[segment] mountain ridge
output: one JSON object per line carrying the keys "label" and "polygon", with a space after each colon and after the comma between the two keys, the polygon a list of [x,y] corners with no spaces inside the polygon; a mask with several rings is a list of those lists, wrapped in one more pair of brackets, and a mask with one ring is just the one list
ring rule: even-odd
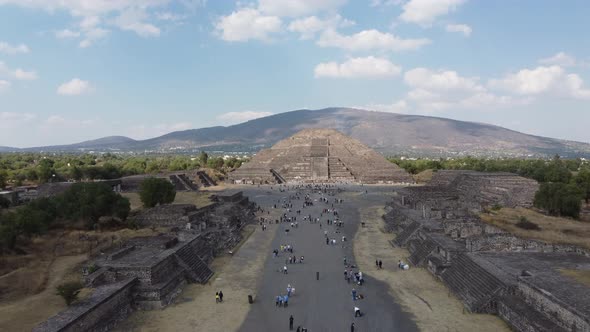
{"label": "mountain ridge", "polygon": [[326,128],[335,129],[358,140],[384,154],[427,156],[454,156],[463,155],[486,156],[512,156],[516,157],[529,156],[545,157],[557,154],[568,157],[590,157],[590,144],[586,143],[526,134],[495,125],[429,116],[399,114],[338,107],[317,110],[300,109],[272,115],[229,126],[218,126],[172,132],[161,136],[143,140],[136,140],[123,136],[112,136],[66,145],[17,149],[19,151],[86,151],[90,150],[109,151],[137,151],[170,152],[202,150],[225,152],[254,152],[271,145],[303,129],[312,128]]}

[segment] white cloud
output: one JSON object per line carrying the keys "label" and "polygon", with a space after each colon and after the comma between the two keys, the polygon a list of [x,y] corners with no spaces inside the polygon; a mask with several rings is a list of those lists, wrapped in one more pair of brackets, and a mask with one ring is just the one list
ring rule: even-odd
{"label": "white cloud", "polygon": [[578,63],[574,57],[567,54],[563,52],[559,52],[559,53],[547,58],[540,59],[538,62],[545,65],[557,65],[563,67],[569,67],[574,66]]}
{"label": "white cloud", "polygon": [[449,32],[456,32],[461,33],[465,36],[468,37],[470,36],[472,32],[472,28],[470,26],[463,24],[448,24],[445,29]]}
{"label": "white cloud", "polygon": [[344,18],[339,15],[335,15],[325,19],[321,19],[315,16],[312,16],[295,20],[290,23],[287,29],[292,32],[296,32],[300,33],[302,39],[310,39],[314,38],[317,33],[329,29],[333,29],[350,26],[355,24],[355,22],[348,20]]}
{"label": "white cloud", "polygon": [[92,87],[88,81],[81,80],[77,78],[71,79],[71,81],[64,83],[58,87],[57,92],[60,95],[68,96],[79,95],[88,93],[92,91]]}
{"label": "white cloud", "polygon": [[237,41],[260,40],[266,41],[270,40],[270,35],[281,31],[282,27],[282,22],[280,18],[275,16],[268,16],[253,8],[243,8],[227,16],[221,17],[216,24],[216,30],[224,41]]}
{"label": "white cloud", "polygon": [[389,33],[384,33],[373,29],[369,30],[365,30],[349,36],[342,35],[332,29],[323,32],[316,44],[322,47],[334,47],[344,49],[350,51],[371,51],[375,50],[386,51],[398,51],[415,50],[432,42],[428,39],[403,39]]}
{"label": "white cloud", "polygon": [[467,1],[465,0],[410,0],[402,6],[403,12],[399,17],[402,21],[410,23],[415,23],[425,27],[431,26],[438,17],[446,15],[455,10],[461,5]]}
{"label": "white cloud", "polygon": [[242,112],[230,112],[222,114],[217,116],[217,120],[221,121],[222,124],[227,125],[235,124],[240,123],[259,118],[269,116],[274,114],[270,112],[258,111],[244,111]]}
{"label": "white cloud", "polygon": [[259,0],[259,10],[267,14],[272,15],[286,17],[298,17],[312,14],[324,11],[333,11],[347,2],[347,0]]}
{"label": "white cloud", "polygon": [[162,21],[178,22],[183,20],[187,18],[187,16],[174,13],[170,12],[160,12],[156,13],[156,19]]}
{"label": "white cloud", "polygon": [[[96,33],[94,38],[87,36],[87,32],[97,29],[108,30],[110,26],[115,26],[123,30],[132,31],[143,37],[151,37],[160,35],[160,28],[151,21],[162,20],[163,17],[156,14],[172,7],[179,7],[187,12],[191,12],[204,5],[205,0],[0,0],[0,5],[13,5],[28,8],[43,10],[51,13],[63,11],[69,14],[77,22],[77,31],[65,29],[55,34],[57,38],[71,38],[82,37],[82,41],[78,44],[82,47],[87,47],[97,40]],[[26,53],[29,49],[20,46],[14,50],[8,47],[9,51]],[[168,14],[167,19],[173,19]]]}
{"label": "white cloud", "polygon": [[505,91],[521,95],[535,95],[550,94],[580,99],[590,99],[590,89],[584,87],[584,83],[578,74],[569,74],[560,66],[555,65],[551,66],[540,66],[533,69],[522,69],[515,73],[510,73],[499,79],[491,79],[488,84],[491,88]]}
{"label": "white cloud", "polygon": [[[0,92],[6,91],[7,90],[11,87],[11,83],[8,81],[4,80],[0,80]],[[4,113],[0,113],[0,115],[2,114]]]}
{"label": "white cloud", "polygon": [[110,33],[110,31],[102,28],[92,28],[89,30],[85,31],[85,39],[81,40],[79,44],[80,49],[81,48],[86,48],[94,44],[95,42],[104,38]]}
{"label": "white cloud", "polygon": [[67,29],[63,29],[65,30],[56,31],[55,34],[56,38],[61,39],[76,38],[80,36],[80,32],[78,31],[74,31]]}
{"label": "white cloud", "polygon": [[21,69],[16,69],[14,73],[14,77],[18,80],[35,80],[38,78],[36,72],[34,71],[25,71]]}
{"label": "white cloud", "polygon": [[321,63],[315,67],[314,74],[316,78],[385,78],[397,76],[401,73],[401,67],[398,66],[386,59],[369,56],[370,57],[358,58],[352,58],[340,64],[335,62]]}
{"label": "white cloud", "polygon": [[27,45],[23,44],[15,45],[11,45],[5,42],[0,42],[0,53],[11,54],[18,54],[29,53],[30,51],[29,47]]}
{"label": "white cloud", "polygon": [[395,113],[410,113],[410,110],[408,104],[405,100],[400,100],[391,104],[370,104],[363,106],[357,108],[363,109],[382,112]]}
{"label": "white cloud", "polygon": [[399,5],[404,1],[402,0],[371,0],[370,5],[372,7],[388,6]]}
{"label": "white cloud", "polygon": [[471,110],[490,109],[497,107],[505,107],[517,105],[522,105],[530,102],[529,98],[514,98],[510,96],[498,95],[490,92],[485,86],[481,84],[478,77],[463,77],[456,72],[451,70],[433,70],[425,68],[415,68],[404,73],[404,81],[408,86],[412,88],[407,94],[407,100],[410,104],[409,109],[422,112],[433,113],[453,109],[467,109]]}
{"label": "white cloud", "polygon": [[139,35],[143,37],[156,37],[160,35],[160,29],[152,24],[144,22],[147,20],[148,16],[145,10],[133,8],[134,9],[127,9],[121,13],[118,17],[113,20],[114,24],[123,30],[129,31],[133,31]]}
{"label": "white cloud", "polygon": [[18,68],[14,70],[10,68],[2,62],[0,60],[0,77],[11,78],[19,80],[35,80],[37,79],[37,75],[35,71],[26,71],[22,69]]}
{"label": "white cloud", "polygon": [[410,86],[414,88],[420,88],[428,90],[441,91],[461,91],[480,92],[486,89],[478,83],[478,78],[471,78],[461,77],[457,72],[448,70],[441,70],[435,71],[425,68],[416,68],[406,72],[404,75],[404,81]]}

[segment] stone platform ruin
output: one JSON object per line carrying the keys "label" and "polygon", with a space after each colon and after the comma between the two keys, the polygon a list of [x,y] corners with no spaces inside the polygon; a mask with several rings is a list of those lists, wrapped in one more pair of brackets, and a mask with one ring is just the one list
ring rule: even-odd
{"label": "stone platform ruin", "polygon": [[539,241],[519,238],[501,229],[485,223],[479,218],[478,213],[495,205],[506,207],[531,206],[538,185],[535,181],[507,173],[482,173],[467,171],[440,171],[435,173],[430,183],[422,187],[412,187],[400,189],[384,217],[388,230],[398,233],[392,245],[408,248],[410,255],[408,259],[412,265],[425,267],[447,286],[464,304],[468,311],[495,314],[501,317],[516,331],[590,331],[590,288],[581,282],[564,274],[565,270],[590,272],[590,251],[573,246],[547,243]]}
{"label": "stone platform ruin", "polygon": [[199,208],[192,205],[164,205],[145,210],[132,217],[139,227],[156,227],[168,230],[157,236],[133,238],[109,250],[90,260],[84,269],[86,286],[95,289],[90,297],[75,304],[36,327],[33,331],[108,331],[135,309],[160,309],[172,304],[187,283],[206,283],[214,274],[209,265],[215,256],[233,249],[242,240],[242,229],[246,225],[254,222],[256,207],[241,191],[212,196],[212,204]]}
{"label": "stone platform ruin", "polygon": [[229,174],[229,179],[235,183],[247,183],[251,184],[274,183],[305,182],[327,183],[332,182],[365,183],[414,183],[412,177],[404,170],[392,163],[376,152],[360,142],[332,129],[307,129],[279,142],[269,149],[263,150],[258,153],[248,162]]}

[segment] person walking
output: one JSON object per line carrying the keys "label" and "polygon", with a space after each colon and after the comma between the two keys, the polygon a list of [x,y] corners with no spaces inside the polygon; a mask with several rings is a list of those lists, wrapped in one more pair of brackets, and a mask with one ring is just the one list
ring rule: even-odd
{"label": "person walking", "polygon": [[223,302],[223,293],[220,289],[219,294],[220,303],[221,302]]}
{"label": "person walking", "polygon": [[382,270],[382,262],[380,259],[378,265],[380,270],[381,268]]}
{"label": "person walking", "polygon": [[294,320],[293,316],[291,315],[289,319],[289,330],[293,330],[293,326]]}
{"label": "person walking", "polygon": [[354,321],[351,325],[350,330],[352,332],[356,331],[355,330],[355,326]]}
{"label": "person walking", "polygon": [[358,317],[362,317],[362,315],[360,310],[361,309],[355,306],[354,309],[355,314],[355,318]]}
{"label": "person walking", "polygon": [[217,291],[215,295],[216,303],[219,303],[220,301],[219,293]]}

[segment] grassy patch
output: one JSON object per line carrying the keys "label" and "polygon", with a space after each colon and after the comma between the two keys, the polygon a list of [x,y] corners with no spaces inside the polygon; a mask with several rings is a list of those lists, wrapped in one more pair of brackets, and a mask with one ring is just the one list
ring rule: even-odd
{"label": "grassy patch", "polygon": [[433,175],[433,170],[431,169],[427,169],[417,174],[413,175],[414,179],[417,183],[426,183],[430,181],[432,179]]}
{"label": "grassy patch", "polygon": [[[547,216],[532,210],[523,208],[504,208],[490,213],[484,213],[480,214],[481,219],[485,222],[505,230],[518,236],[524,238],[528,238],[556,244],[571,244],[590,249],[590,223],[577,221],[571,219]],[[517,224],[522,221],[523,216],[529,222],[537,225],[541,230],[526,229],[519,227]]]}
{"label": "grassy patch", "polygon": [[590,270],[579,270],[563,269],[559,269],[559,272],[566,276],[570,277],[583,284],[587,286],[588,287],[590,287]]}
{"label": "grassy patch", "polygon": [[[212,194],[205,192],[177,192],[175,199],[174,204],[193,204],[198,207],[202,207],[211,204],[210,195]],[[142,209],[143,205],[139,197],[139,193],[122,193],[121,195],[129,199],[132,210]]]}

